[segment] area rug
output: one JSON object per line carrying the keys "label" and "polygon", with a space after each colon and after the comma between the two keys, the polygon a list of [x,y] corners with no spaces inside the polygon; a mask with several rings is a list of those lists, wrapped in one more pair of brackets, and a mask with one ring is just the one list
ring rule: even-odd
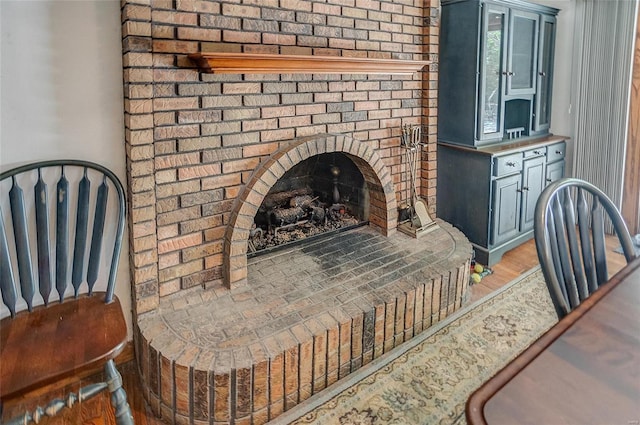
{"label": "area rug", "polygon": [[342,425],[415,424],[465,424],[464,407],[469,395],[558,321],[540,270],[536,268],[492,294],[451,316],[446,320],[381,357],[338,383],[283,414],[270,424],[338,424]]}

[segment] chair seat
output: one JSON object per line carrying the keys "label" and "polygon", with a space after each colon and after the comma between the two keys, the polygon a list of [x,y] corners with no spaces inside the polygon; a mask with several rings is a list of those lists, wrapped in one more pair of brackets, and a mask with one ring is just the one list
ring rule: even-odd
{"label": "chair seat", "polygon": [[111,303],[104,304],[105,293],[95,294],[50,305],[46,308],[37,306],[32,313],[21,312],[14,318],[6,318],[0,321],[0,399],[5,400],[58,380],[74,375],[84,369],[113,358],[119,354],[125,346],[127,334],[126,324],[119,300],[115,297]]}

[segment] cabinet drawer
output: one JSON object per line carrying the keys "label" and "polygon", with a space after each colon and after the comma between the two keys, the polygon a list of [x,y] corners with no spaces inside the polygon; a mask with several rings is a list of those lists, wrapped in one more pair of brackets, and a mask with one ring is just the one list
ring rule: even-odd
{"label": "cabinet drawer", "polygon": [[523,157],[526,159],[535,157],[544,156],[546,153],[546,148],[544,147],[539,147],[534,149],[528,150],[523,152]]}
{"label": "cabinet drawer", "polygon": [[559,160],[564,159],[566,151],[566,142],[561,142],[547,147],[547,162],[550,163]]}
{"label": "cabinet drawer", "polygon": [[564,176],[564,168],[565,164],[564,161],[557,161],[553,163],[549,163],[546,168],[546,184],[551,183],[558,180]]}
{"label": "cabinet drawer", "polygon": [[522,170],[522,155],[523,154],[519,153],[509,155],[500,157],[494,158],[494,163],[493,176],[501,176],[511,174]]}

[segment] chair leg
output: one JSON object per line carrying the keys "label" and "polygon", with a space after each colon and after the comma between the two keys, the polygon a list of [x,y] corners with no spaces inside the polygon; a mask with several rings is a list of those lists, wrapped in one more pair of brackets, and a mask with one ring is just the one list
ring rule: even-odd
{"label": "chair leg", "polygon": [[122,384],[122,377],[116,368],[113,360],[109,360],[105,366],[105,371],[108,389],[111,394],[111,402],[114,408],[115,412],[116,421],[118,425],[133,425],[134,423],[132,413],[129,405],[127,401],[127,396]]}

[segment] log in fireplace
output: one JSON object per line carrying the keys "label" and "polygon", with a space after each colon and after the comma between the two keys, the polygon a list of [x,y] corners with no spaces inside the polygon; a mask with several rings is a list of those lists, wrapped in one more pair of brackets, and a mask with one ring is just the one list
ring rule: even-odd
{"label": "log in fireplace", "polygon": [[250,257],[292,243],[300,242],[338,231],[349,229],[367,223],[369,210],[369,198],[366,190],[364,177],[355,164],[344,154],[336,152],[317,155],[301,162],[288,171],[276,183],[265,197],[254,219],[254,225],[249,235],[248,248]]}

